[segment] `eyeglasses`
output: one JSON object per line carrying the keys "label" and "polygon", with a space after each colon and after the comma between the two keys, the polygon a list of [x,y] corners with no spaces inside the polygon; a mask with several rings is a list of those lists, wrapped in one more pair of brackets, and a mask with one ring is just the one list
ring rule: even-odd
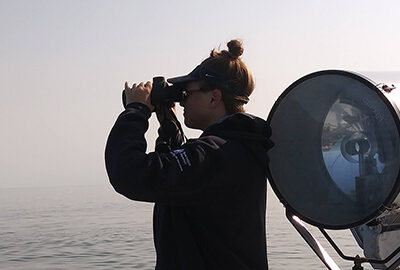
{"label": "eyeglasses", "polygon": [[189,89],[183,89],[183,96],[184,96],[183,100],[185,100],[192,94],[196,92],[207,92],[211,90],[210,88],[200,87],[202,88],[187,90]]}

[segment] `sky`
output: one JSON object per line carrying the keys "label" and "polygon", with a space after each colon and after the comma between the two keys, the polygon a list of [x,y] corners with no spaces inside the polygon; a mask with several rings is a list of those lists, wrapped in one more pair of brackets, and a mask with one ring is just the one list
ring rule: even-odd
{"label": "sky", "polygon": [[[265,119],[277,98],[292,82],[312,72],[327,69],[342,69],[359,72],[400,72],[400,2],[396,0],[388,1],[357,0],[353,1],[271,1],[267,0],[253,1],[187,1],[118,0],[112,1],[92,0],[44,1],[0,0],[0,122],[2,130],[0,134],[0,188],[108,184],[104,163],[104,147],[109,132],[118,114],[122,111],[121,92],[125,81],[136,82],[151,80],[155,76],[172,77],[187,74],[208,55],[212,48],[223,49],[231,38],[241,38],[245,50],[242,58],[254,75],[257,86],[245,110]],[[157,121],[152,116],[148,133],[148,151],[152,151],[156,137]],[[197,137],[201,132],[185,129],[188,137]]]}

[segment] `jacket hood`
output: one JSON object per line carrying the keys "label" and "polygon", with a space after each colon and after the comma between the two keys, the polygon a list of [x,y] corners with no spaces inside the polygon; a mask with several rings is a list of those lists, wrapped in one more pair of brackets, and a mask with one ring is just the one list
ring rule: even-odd
{"label": "jacket hood", "polygon": [[266,166],[267,162],[268,162],[267,151],[272,148],[274,144],[270,139],[271,133],[271,128],[265,120],[247,113],[235,113],[224,118],[206,129],[201,136],[201,137],[209,135],[216,135],[226,139],[230,139],[238,141],[243,144],[262,165],[262,166]]}

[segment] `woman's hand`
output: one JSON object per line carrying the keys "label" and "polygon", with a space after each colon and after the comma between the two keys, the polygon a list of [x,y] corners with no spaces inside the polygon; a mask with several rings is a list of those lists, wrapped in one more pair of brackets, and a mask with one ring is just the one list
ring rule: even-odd
{"label": "woman's hand", "polygon": [[173,102],[173,106],[159,105],[158,104],[155,108],[156,115],[158,120],[160,124],[164,122],[166,120],[171,120],[176,121],[176,110],[175,105]]}
{"label": "woman's hand", "polygon": [[154,107],[151,103],[150,95],[151,93],[152,88],[152,84],[149,80],[145,83],[142,82],[138,84],[134,83],[131,88],[129,87],[128,82],[125,82],[125,86],[126,104],[127,105],[134,102],[139,102],[144,104],[152,111],[154,111]]}

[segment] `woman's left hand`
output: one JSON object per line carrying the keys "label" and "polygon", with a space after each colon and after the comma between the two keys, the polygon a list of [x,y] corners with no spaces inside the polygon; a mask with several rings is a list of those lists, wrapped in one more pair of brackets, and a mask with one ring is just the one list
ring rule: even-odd
{"label": "woman's left hand", "polygon": [[128,82],[125,82],[125,86],[126,104],[127,105],[134,102],[139,102],[144,104],[152,111],[154,111],[154,107],[151,103],[150,95],[151,93],[152,88],[152,84],[149,80],[145,83],[141,82],[138,84],[134,83],[131,88],[129,87]]}

